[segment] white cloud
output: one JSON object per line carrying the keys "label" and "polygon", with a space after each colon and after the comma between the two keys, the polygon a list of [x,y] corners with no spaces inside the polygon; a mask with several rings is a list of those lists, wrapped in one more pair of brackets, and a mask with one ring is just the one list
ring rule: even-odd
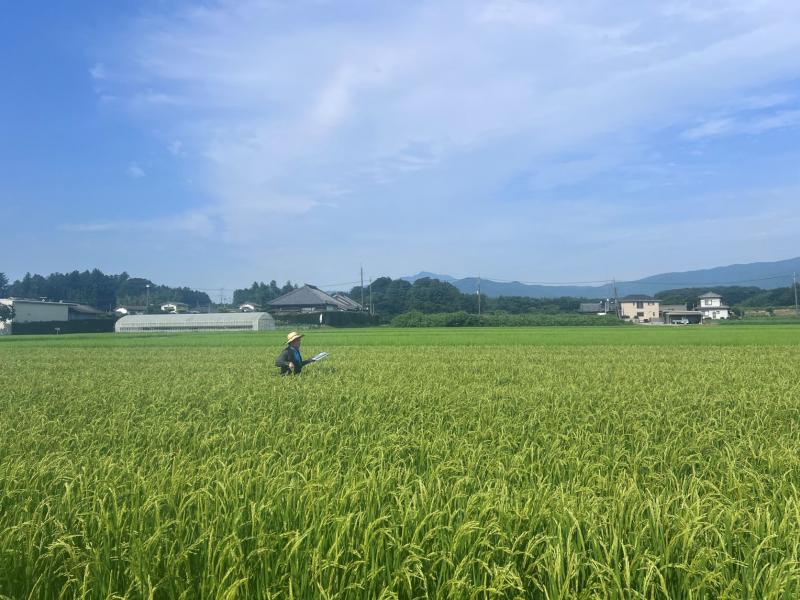
{"label": "white cloud", "polygon": [[[287,220],[350,230],[354,222],[363,228],[421,214],[447,215],[463,208],[475,216],[466,226],[480,225],[511,179],[522,176],[531,190],[525,197],[539,209],[543,192],[617,171],[621,190],[631,161],[641,169],[637,181],[646,182],[645,170],[665,167],[651,150],[666,129],[693,140],[793,126],[797,118],[786,83],[800,77],[800,4],[784,0],[656,3],[599,1],[594,3],[514,0],[346,4],[300,0],[288,3],[244,0],[219,2],[138,20],[129,38],[115,49],[114,85],[104,92],[124,99],[144,128],[157,129],[174,154],[191,147],[192,178],[212,202],[200,209],[228,239],[248,244],[265,236],[281,241]],[[338,222],[327,212],[333,190],[347,190],[335,198]],[[652,155],[653,166],[636,158]]]}
{"label": "white cloud", "polygon": [[59,229],[66,232],[89,233],[130,232],[140,232],[145,231],[160,232],[187,233],[203,237],[210,237],[217,232],[213,220],[206,211],[198,210],[190,210],[171,216],[137,220],[126,219],[79,223],[68,223],[61,225]]}
{"label": "white cloud", "polygon": [[146,174],[142,167],[136,162],[130,162],[127,167],[126,172],[128,176],[134,179],[144,178]]}
{"label": "white cloud", "polygon": [[95,63],[89,71],[92,78],[96,80],[104,80],[107,76],[107,71],[105,65],[102,63]]}
{"label": "white cloud", "polygon": [[174,140],[168,145],[168,149],[171,154],[175,156],[180,156],[183,152],[183,143],[179,140]]}
{"label": "white cloud", "polygon": [[695,140],[722,135],[730,132],[734,126],[734,122],[729,118],[719,118],[710,120],[689,129],[682,133],[682,137],[691,140]]}
{"label": "white cloud", "polygon": [[757,135],[773,130],[800,126],[800,110],[784,110],[772,114],[743,117],[737,119],[732,117],[715,119],[710,120],[683,132],[682,137],[691,140],[698,140],[729,135],[738,135],[742,134]]}

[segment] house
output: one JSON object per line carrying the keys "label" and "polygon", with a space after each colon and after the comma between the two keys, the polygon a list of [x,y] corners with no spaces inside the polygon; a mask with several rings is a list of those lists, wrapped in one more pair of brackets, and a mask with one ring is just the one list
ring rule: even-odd
{"label": "house", "polygon": [[635,295],[627,295],[619,301],[619,314],[620,318],[638,322],[651,322],[659,320],[659,313],[660,301],[653,297],[645,295]]}
{"label": "house", "polygon": [[0,299],[0,303],[10,307],[14,310],[14,323],[48,322],[53,321],[65,321],[69,320],[69,310],[70,304],[61,302],[50,302],[44,299],[39,300],[19,298],[7,298],[5,299]]}
{"label": "house", "polygon": [[726,305],[722,304],[722,296],[710,291],[699,296],[699,301],[696,310],[701,312],[704,318],[716,320],[719,319],[730,319],[730,307]]}
{"label": "house", "polygon": [[[0,300],[0,304],[11,307],[14,312],[14,318],[9,322],[0,324],[0,334],[23,333],[52,333],[53,331],[86,332],[102,332],[103,327],[98,328],[95,323],[74,324],[70,322],[79,321],[93,321],[106,320],[109,315],[106,311],[99,310],[87,305],[73,302],[52,302],[45,299],[4,298]],[[45,324],[41,326],[35,325],[39,323]]]}
{"label": "house", "polygon": [[337,311],[363,311],[364,309],[360,304],[340,294],[331,295],[314,286],[307,284],[283,295],[267,303],[271,313],[305,312],[303,313]]}
{"label": "house", "polygon": [[188,304],[180,302],[171,302],[169,303],[162,304],[160,308],[162,312],[176,314],[182,314],[188,312]]}

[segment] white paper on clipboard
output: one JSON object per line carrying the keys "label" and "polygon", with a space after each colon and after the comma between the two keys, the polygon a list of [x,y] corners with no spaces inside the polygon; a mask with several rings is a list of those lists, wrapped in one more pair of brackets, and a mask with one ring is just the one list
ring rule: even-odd
{"label": "white paper on clipboard", "polygon": [[315,362],[324,359],[329,354],[326,352],[321,352],[310,359]]}

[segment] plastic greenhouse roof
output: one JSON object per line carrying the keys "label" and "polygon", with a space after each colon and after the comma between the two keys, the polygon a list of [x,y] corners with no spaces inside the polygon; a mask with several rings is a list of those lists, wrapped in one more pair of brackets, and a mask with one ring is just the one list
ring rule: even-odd
{"label": "plastic greenhouse roof", "polygon": [[273,320],[272,316],[265,312],[237,312],[234,313],[176,314],[132,315],[124,316],[117,321],[117,325],[130,326],[150,324],[167,325],[184,325],[214,323],[224,324],[229,323],[255,323],[263,319],[269,321]]}

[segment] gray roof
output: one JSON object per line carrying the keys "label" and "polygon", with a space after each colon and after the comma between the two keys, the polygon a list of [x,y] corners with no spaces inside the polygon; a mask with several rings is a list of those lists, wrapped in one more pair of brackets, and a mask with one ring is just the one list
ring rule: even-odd
{"label": "gray roof", "polygon": [[107,312],[95,308],[88,305],[82,304],[69,304],[69,310],[75,312],[82,314],[95,314],[93,315],[102,314],[107,314]]}
{"label": "gray roof", "polygon": [[646,295],[642,294],[634,294],[623,297],[620,301],[621,302],[646,301],[649,302],[659,302],[661,301],[651,296]]}
{"label": "gray roof", "polygon": [[703,294],[698,297],[700,298],[722,298],[722,296],[713,292],[708,292]]}
{"label": "gray roof", "polygon": [[341,307],[340,303],[330,295],[316,287],[307,284],[302,287],[291,291],[279,297],[268,302],[268,305],[277,307],[300,306],[307,306],[311,307],[318,306],[330,306]]}
{"label": "gray roof", "polygon": [[661,309],[663,312],[676,311],[683,311],[687,310],[687,304],[661,304]]}
{"label": "gray roof", "polygon": [[341,304],[345,309],[354,310],[364,310],[363,306],[359,303],[345,295],[341,293],[333,293],[333,298]]}

